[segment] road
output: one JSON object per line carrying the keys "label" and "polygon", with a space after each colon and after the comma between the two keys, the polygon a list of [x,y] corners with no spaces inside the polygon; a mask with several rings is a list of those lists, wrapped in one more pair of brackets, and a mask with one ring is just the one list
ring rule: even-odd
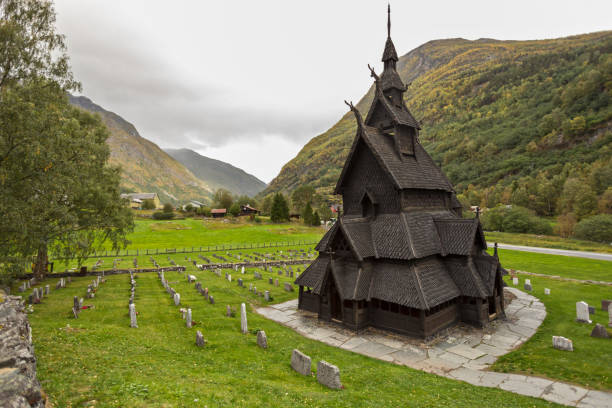
{"label": "road", "polygon": [[[608,261],[612,261],[612,254],[582,251],[548,248],[525,246],[498,243],[498,248],[503,249],[539,253],[585,258]],[[488,246],[492,248],[494,244],[489,242]]]}

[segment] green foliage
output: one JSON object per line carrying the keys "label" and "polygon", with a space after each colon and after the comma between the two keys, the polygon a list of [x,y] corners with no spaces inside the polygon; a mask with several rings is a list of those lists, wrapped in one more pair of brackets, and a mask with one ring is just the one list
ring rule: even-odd
{"label": "green foliage", "polygon": [[305,225],[312,225],[313,221],[313,211],[310,202],[307,202],[302,212],[302,219]]}
{"label": "green foliage", "polygon": [[241,211],[241,208],[239,204],[237,203],[233,203],[229,209],[229,214],[235,217],[239,216]]}
{"label": "green foliage", "polygon": [[173,204],[167,203],[163,205],[163,212],[166,213],[173,213],[174,209],[172,205]]}
{"label": "green foliage", "polygon": [[317,206],[320,198],[316,193],[315,189],[309,185],[303,185],[294,190],[291,195],[291,200],[293,207],[294,211],[298,213],[303,213],[307,205],[312,206]]}
{"label": "green foliage", "polygon": [[152,218],[158,220],[169,220],[174,218],[174,212],[158,211],[152,214]]}
{"label": "green foliage", "polygon": [[483,214],[482,219],[483,228],[487,230],[505,232],[528,233],[541,234],[548,235],[552,234],[552,228],[548,222],[536,216],[526,208],[515,206],[499,206],[489,210]]}
{"label": "green foliage", "polygon": [[206,217],[210,217],[211,215],[211,208],[209,207],[200,207],[198,210],[198,214],[202,215]]}
{"label": "green foliage", "polygon": [[143,210],[151,210],[155,209],[155,205],[154,200],[149,199],[145,199],[142,204],[142,206],[141,206]]}
{"label": "green foliage", "polygon": [[272,222],[277,223],[289,221],[289,208],[286,200],[283,194],[279,193],[275,193],[273,200],[270,215]]}
{"label": "green foliage", "polygon": [[576,238],[598,242],[607,243],[612,243],[612,214],[602,214],[583,219],[575,226],[574,235]]}
{"label": "green foliage", "polygon": [[311,226],[320,226],[321,224],[321,219],[317,211],[316,211],[313,213]]}
{"label": "green foliage", "polygon": [[217,208],[222,208],[229,209],[232,205],[234,201],[232,194],[226,189],[220,188],[215,193],[213,199],[213,205]]}

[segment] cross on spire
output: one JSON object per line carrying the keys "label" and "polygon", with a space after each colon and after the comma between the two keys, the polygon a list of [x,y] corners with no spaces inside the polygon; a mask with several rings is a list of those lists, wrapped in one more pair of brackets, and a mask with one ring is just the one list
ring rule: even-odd
{"label": "cross on spire", "polygon": [[388,3],[388,23],[387,21],[388,37],[390,38],[391,23],[390,16],[390,3]]}

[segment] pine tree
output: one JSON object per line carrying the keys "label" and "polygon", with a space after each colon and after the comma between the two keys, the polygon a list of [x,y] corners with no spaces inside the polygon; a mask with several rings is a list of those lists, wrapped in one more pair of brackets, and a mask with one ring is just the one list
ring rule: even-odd
{"label": "pine tree", "polygon": [[302,214],[303,221],[305,225],[312,225],[313,221],[313,211],[310,202],[307,202],[303,211]]}
{"label": "pine tree", "polygon": [[317,211],[315,211],[312,217],[312,221],[311,225],[316,226],[320,226],[321,224],[321,220],[319,215]]}
{"label": "pine tree", "polygon": [[289,219],[289,211],[288,207],[287,202],[284,197],[281,193],[276,193],[273,199],[271,210],[271,222],[278,223],[290,220]]}

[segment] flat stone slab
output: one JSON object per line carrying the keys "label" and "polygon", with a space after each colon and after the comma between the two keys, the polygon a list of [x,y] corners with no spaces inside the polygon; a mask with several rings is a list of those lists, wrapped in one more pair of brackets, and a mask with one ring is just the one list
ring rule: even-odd
{"label": "flat stone slab", "polygon": [[483,355],[488,354],[483,351],[476,349],[461,344],[447,349],[447,352],[453,353],[459,355],[468,359],[476,359],[483,356]]}
{"label": "flat stone slab", "polygon": [[548,387],[542,395],[542,399],[543,398],[549,401],[561,404],[567,404],[568,401],[572,402],[572,405],[575,405],[587,394],[588,390],[580,387],[575,386],[557,382]]}

